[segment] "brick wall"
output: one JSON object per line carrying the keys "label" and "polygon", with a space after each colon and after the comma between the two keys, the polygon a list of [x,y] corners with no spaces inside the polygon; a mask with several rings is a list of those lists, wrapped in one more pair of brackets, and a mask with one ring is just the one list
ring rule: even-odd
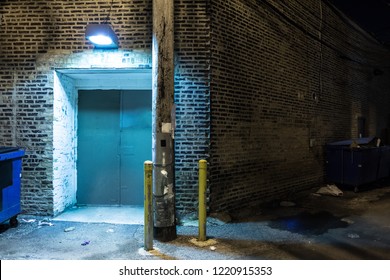
{"label": "brick wall", "polygon": [[[109,20],[119,38],[121,48],[117,51],[97,51],[83,38],[86,24],[103,22],[108,14],[111,0],[94,1],[56,0],[51,1],[5,0],[0,3],[0,89],[0,145],[17,145],[26,148],[26,156],[23,160],[22,207],[26,213],[52,215],[56,214],[75,201],[74,194],[70,193],[70,186],[75,178],[73,173],[74,143],[70,145],[71,139],[64,145],[62,136],[71,137],[72,118],[65,118],[66,112],[71,113],[74,108],[72,93],[73,82],[64,77],[58,80],[58,88],[64,87],[63,92],[57,90],[54,81],[56,79],[55,68],[147,68],[151,66],[152,21],[152,1],[114,1]],[[176,54],[175,99],[177,106],[176,148],[177,152],[176,182],[178,211],[193,209],[197,194],[196,164],[198,159],[204,158],[208,148],[209,122],[208,62],[209,56],[209,33],[208,16],[206,12],[206,1],[179,0],[175,2],[175,50]],[[66,110],[54,114],[53,107]],[[57,121],[65,117],[64,123]]]}
{"label": "brick wall", "polygon": [[[72,159],[72,151],[65,149],[53,151],[54,101],[54,69],[59,68],[110,68],[119,67],[142,68],[151,66],[151,1],[115,1],[111,12],[110,21],[119,36],[121,47],[118,52],[104,51],[95,51],[86,41],[84,37],[85,26],[89,23],[103,22],[107,15],[111,1],[68,1],[63,0],[45,1],[40,0],[36,1],[19,0],[17,1],[1,1],[0,6],[1,21],[0,26],[2,35],[0,39],[0,145],[17,145],[26,148],[26,156],[23,160],[22,208],[25,213],[51,215],[58,213],[75,201],[66,186],[72,182],[71,162],[67,165],[57,164],[58,160]],[[57,147],[61,136],[60,132],[57,136]],[[57,121],[56,131],[61,131]],[[62,87],[67,84],[62,81]],[[72,110],[71,105],[67,110]],[[62,178],[60,171],[64,173]]]}
{"label": "brick wall", "polygon": [[[175,0],[175,96],[177,125],[175,133],[176,203],[179,212],[195,211],[197,202],[197,163],[202,157],[210,161],[209,177],[210,211],[231,210],[248,204],[287,196],[291,193],[323,182],[324,176],[323,146],[326,142],[357,136],[357,119],[365,116],[369,135],[378,134],[389,125],[388,107],[389,75],[382,66],[389,64],[388,52],[348,22],[343,20],[331,9],[318,1],[282,1],[230,0],[224,1],[194,0]],[[26,148],[26,156],[23,161],[22,206],[25,212],[52,215],[74,202],[73,196],[62,190],[72,179],[71,165],[65,168],[68,175],[67,179],[56,180],[56,159],[72,157],[65,149],[59,155],[53,154],[53,141],[57,135],[53,108],[56,104],[54,81],[56,68],[146,68],[151,66],[152,1],[114,1],[110,21],[119,37],[120,47],[119,51],[96,51],[84,39],[85,24],[101,22],[106,18],[111,1],[95,1],[55,0],[51,1],[5,0],[0,3],[0,96],[0,145],[18,145]],[[318,39],[320,26],[322,41]],[[60,203],[58,197],[65,197]],[[322,7],[322,25],[320,13]]]}
{"label": "brick wall", "polygon": [[198,160],[203,159],[208,159],[210,128],[210,96],[209,87],[210,47],[210,34],[209,1],[199,0],[176,0],[175,5],[175,56],[175,95],[177,126],[175,132],[175,139],[176,191],[177,209],[180,212],[196,211],[198,198]]}
{"label": "brick wall", "polygon": [[53,215],[60,213],[69,206],[73,206],[77,202],[76,197],[77,179],[76,174],[77,120],[77,92],[74,80],[61,74],[54,74],[53,123]]}
{"label": "brick wall", "polygon": [[366,117],[369,135],[378,136],[389,124],[390,72],[375,76],[374,69],[389,66],[390,58],[388,49],[383,48],[367,35],[320,1],[282,1],[229,0],[211,2],[211,110],[212,114],[211,133],[210,207],[212,211],[232,210],[253,203],[265,202],[274,199],[287,199],[290,194],[322,183],[324,179],[324,144],[331,141],[357,137],[357,118]]}

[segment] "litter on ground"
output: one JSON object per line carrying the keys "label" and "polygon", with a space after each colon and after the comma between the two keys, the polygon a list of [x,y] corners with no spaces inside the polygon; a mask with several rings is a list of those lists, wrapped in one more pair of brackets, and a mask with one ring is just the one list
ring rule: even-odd
{"label": "litter on ground", "polygon": [[335,185],[327,185],[325,186],[320,188],[316,193],[317,194],[325,195],[338,196],[343,196],[343,192]]}

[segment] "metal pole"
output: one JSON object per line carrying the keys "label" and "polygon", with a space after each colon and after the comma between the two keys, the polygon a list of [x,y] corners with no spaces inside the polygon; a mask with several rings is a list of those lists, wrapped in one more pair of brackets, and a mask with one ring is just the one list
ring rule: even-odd
{"label": "metal pole", "polygon": [[144,250],[149,251],[153,249],[153,206],[152,208],[153,200],[152,194],[153,178],[153,165],[152,161],[145,161],[144,164]]}
{"label": "metal pole", "polygon": [[200,160],[199,163],[199,199],[198,197],[199,203],[198,215],[199,223],[199,235],[198,240],[201,241],[206,241],[206,198],[207,176],[207,161],[205,160]]}

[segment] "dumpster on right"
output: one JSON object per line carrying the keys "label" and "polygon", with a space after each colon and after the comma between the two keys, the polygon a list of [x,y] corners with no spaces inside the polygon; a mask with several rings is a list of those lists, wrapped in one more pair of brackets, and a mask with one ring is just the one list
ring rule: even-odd
{"label": "dumpster on right", "polygon": [[354,191],[357,192],[360,186],[374,182],[380,179],[387,178],[390,174],[390,146],[380,146],[380,139],[376,137],[368,137],[366,138],[361,138],[341,141],[330,143],[326,145],[326,178],[329,184],[331,183],[354,187]]}

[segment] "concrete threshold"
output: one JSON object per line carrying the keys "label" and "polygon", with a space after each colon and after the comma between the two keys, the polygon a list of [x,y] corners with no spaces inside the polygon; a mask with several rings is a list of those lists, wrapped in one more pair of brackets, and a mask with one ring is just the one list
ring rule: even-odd
{"label": "concrete threshold", "polygon": [[130,224],[143,225],[144,221],[144,212],[142,206],[84,206],[80,207],[73,207],[67,210],[51,220],[56,221],[81,222],[90,223],[100,223],[123,224]]}

